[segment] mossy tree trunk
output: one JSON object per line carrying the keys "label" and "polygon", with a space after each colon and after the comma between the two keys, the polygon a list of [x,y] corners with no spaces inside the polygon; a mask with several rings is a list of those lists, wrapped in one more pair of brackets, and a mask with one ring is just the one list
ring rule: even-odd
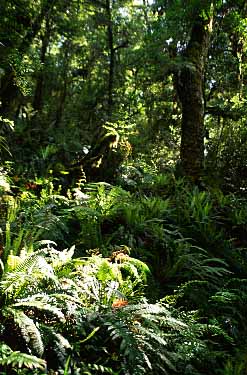
{"label": "mossy tree trunk", "polygon": [[199,181],[203,172],[204,156],[204,102],[203,87],[205,66],[208,52],[211,28],[212,28],[212,17],[206,20],[201,17],[197,17],[192,28],[190,39],[184,54],[184,64],[177,75],[176,80],[177,91],[182,110],[182,118],[181,141],[180,155],[183,173],[195,182]]}

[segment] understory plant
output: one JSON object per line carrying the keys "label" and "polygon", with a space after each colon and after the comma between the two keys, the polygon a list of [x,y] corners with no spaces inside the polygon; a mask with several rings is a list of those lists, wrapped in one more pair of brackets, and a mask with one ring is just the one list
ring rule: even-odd
{"label": "understory plant", "polygon": [[[193,369],[197,367],[196,358],[202,351],[206,351],[205,361],[210,352],[203,338],[206,326],[198,321],[195,313],[193,320],[191,313],[182,314],[167,303],[162,302],[150,303],[145,296],[145,286],[151,277],[149,268],[141,261],[130,257],[126,248],[117,248],[110,257],[104,258],[98,253],[86,258],[73,258],[74,248],[61,251],[56,250],[53,243],[40,243],[40,249],[30,254],[23,252],[18,256],[9,255],[3,270],[0,284],[1,302],[1,327],[0,338],[2,342],[0,362],[2,371],[10,374],[18,368],[20,374],[31,373],[35,374],[52,373],[52,370],[64,373],[91,374],[103,372],[113,374],[136,374],[179,373],[183,365]],[[185,350],[184,342],[185,338],[191,342]]]}
{"label": "understory plant", "polygon": [[[202,191],[196,187],[192,189],[185,182],[172,180],[171,186],[159,197],[153,185],[152,194],[129,193],[122,188],[103,183],[84,184],[68,191],[67,196],[53,190],[52,186],[43,188],[38,197],[28,192],[23,192],[17,197],[8,196],[4,198],[4,218],[2,228],[2,272],[0,285],[1,317],[0,339],[2,343],[0,362],[2,373],[39,374],[56,372],[67,374],[153,374],[157,373],[199,375],[207,374],[207,367],[213,368],[212,373],[216,375],[219,368],[238,369],[234,356],[237,343],[244,345],[246,326],[244,322],[246,294],[246,263],[244,242],[232,236],[245,233],[245,199],[222,194],[218,191]],[[63,251],[57,250],[69,244],[74,239],[77,246]]]}

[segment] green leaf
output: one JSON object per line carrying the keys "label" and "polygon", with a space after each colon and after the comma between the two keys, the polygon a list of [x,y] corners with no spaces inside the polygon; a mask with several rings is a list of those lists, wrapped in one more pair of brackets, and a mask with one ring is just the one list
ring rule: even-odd
{"label": "green leaf", "polygon": [[18,367],[19,368],[25,367],[31,370],[35,369],[39,369],[43,371],[45,371],[46,367],[46,361],[33,355],[25,354],[27,353],[22,353],[18,351],[15,351],[6,357],[0,359],[0,364],[10,366],[14,368]]}

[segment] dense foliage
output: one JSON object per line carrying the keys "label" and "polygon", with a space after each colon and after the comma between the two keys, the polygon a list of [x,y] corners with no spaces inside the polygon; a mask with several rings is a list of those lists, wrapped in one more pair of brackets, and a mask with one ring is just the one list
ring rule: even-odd
{"label": "dense foliage", "polygon": [[247,280],[247,179],[246,158],[247,1],[151,0],[2,0],[0,4],[0,326],[0,374],[69,375],[95,374],[130,375],[152,374],[189,375],[245,375],[247,370],[246,348]]}

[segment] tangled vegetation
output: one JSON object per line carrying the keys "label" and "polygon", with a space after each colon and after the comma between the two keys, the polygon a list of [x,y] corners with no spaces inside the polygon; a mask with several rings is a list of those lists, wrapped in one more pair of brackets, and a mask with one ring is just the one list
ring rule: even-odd
{"label": "tangled vegetation", "polygon": [[[42,189],[39,198],[28,190],[15,197],[3,192],[1,209],[5,217],[2,233],[3,247],[2,252],[0,292],[1,296],[1,370],[3,374],[45,374],[101,374],[207,374],[208,368],[212,368],[215,374],[226,374],[241,373],[245,367],[245,340],[247,327],[245,323],[247,287],[244,243],[235,237],[236,233],[245,231],[246,200],[232,194],[226,195],[217,190],[200,191],[197,187],[192,188],[183,180],[175,180],[170,176],[161,198],[155,176],[149,197],[139,189],[138,194],[104,183],[85,184],[64,196],[52,190],[52,184]],[[60,250],[69,245],[71,238],[75,245],[65,250]]]}

